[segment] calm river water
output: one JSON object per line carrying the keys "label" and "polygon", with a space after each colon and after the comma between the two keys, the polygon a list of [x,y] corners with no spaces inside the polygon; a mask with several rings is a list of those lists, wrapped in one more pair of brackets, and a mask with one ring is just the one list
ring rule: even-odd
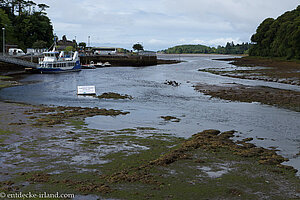
{"label": "calm river water", "polygon": [[[249,103],[233,102],[217,99],[213,99],[194,90],[192,86],[198,83],[216,84],[233,83],[239,83],[247,85],[263,85],[273,87],[300,91],[300,87],[262,81],[234,79],[197,71],[200,68],[216,68],[233,67],[226,62],[211,60],[215,58],[219,58],[223,56],[195,56],[179,57],[187,62],[171,65],[162,65],[138,68],[132,67],[121,67],[99,68],[92,70],[83,70],[78,73],[52,74],[36,74],[27,76],[21,82],[33,82],[26,85],[0,90],[0,99],[36,104],[108,108],[129,111],[128,115],[115,117],[99,116],[87,118],[86,122],[89,128],[105,130],[115,130],[138,127],[152,127],[157,128],[164,132],[184,137],[188,137],[205,129],[218,129],[222,131],[237,130],[240,138],[253,137],[256,144],[265,147],[277,147],[282,155],[290,159],[289,164],[300,170],[300,157],[295,155],[300,151],[300,113],[256,103]],[[77,96],[76,89],[78,85],[95,85],[97,95],[107,92],[114,92],[133,96],[133,100],[109,100]],[[169,115],[182,119],[180,122],[166,122],[159,117]],[[178,88],[163,84],[167,80],[174,80],[182,84]],[[256,138],[266,138],[261,140]]]}

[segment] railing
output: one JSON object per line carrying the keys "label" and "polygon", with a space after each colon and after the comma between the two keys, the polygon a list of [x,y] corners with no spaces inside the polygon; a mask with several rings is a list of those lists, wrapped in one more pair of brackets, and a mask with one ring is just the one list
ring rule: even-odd
{"label": "railing", "polygon": [[18,65],[26,67],[37,68],[38,66],[38,64],[31,62],[23,60],[8,56],[0,56],[0,62],[2,62]]}

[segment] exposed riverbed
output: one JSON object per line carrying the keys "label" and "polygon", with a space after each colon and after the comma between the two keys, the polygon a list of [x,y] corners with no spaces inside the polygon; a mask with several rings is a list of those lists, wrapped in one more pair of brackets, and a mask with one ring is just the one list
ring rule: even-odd
{"label": "exposed riverbed", "polygon": [[[127,111],[131,114],[113,117],[101,116],[90,117],[85,120],[89,128],[104,130],[116,130],[139,127],[153,127],[178,136],[188,137],[202,130],[212,128],[225,131],[234,129],[239,132],[239,136],[243,138],[252,137],[257,145],[265,147],[276,147],[281,151],[278,153],[291,160],[287,163],[300,170],[300,158],[296,155],[300,149],[300,113],[267,105],[262,105],[258,103],[249,103],[233,102],[212,98],[196,91],[192,86],[198,84],[221,85],[227,83],[236,83],[254,86],[263,86],[300,91],[300,86],[253,80],[245,80],[220,76],[197,70],[208,68],[221,68],[232,67],[226,62],[215,61],[211,59],[226,57],[227,56],[190,56],[179,58],[188,61],[172,65],[161,65],[141,68],[125,67],[100,68],[93,70],[84,70],[78,73],[54,74],[36,74],[25,77],[21,82],[30,82],[31,84],[0,90],[0,98],[2,99],[33,104],[41,104],[61,106],[72,106],[95,107]],[[108,92],[131,95],[133,99],[111,100],[77,96],[76,87],[80,85],[96,85],[97,95]],[[167,79],[180,83],[179,87],[163,84]],[[173,116],[180,120],[176,122],[164,120],[161,116]]]}

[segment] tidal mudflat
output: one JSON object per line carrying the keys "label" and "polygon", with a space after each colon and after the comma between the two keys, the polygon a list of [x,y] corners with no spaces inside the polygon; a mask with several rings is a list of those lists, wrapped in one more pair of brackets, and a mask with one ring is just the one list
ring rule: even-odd
{"label": "tidal mudflat", "polygon": [[[297,86],[235,79],[197,71],[201,67],[227,67],[231,65],[223,62],[213,61],[211,56],[187,57],[187,62],[171,65],[164,65],[142,68],[104,68],[93,71],[83,71],[78,74],[48,75],[31,75],[19,81],[25,85],[2,89],[0,95],[3,100],[0,104],[1,120],[0,145],[1,151],[1,191],[10,192],[25,192],[72,193],[76,194],[75,199],[200,199],[259,199],[263,198],[276,199],[296,199],[300,197],[299,179],[296,173],[299,160],[299,126],[296,122],[300,119],[299,112],[270,105],[226,100],[214,98],[194,90],[195,84],[224,85],[232,82],[250,86],[272,86],[278,89],[300,90]],[[110,93],[126,95],[133,98],[116,98],[112,99],[91,97],[76,97],[76,86],[80,84],[96,84],[97,94]],[[181,85],[176,87],[164,84],[166,80],[173,80]],[[23,102],[25,103],[11,103],[6,101]]]}
{"label": "tidal mudflat", "polygon": [[215,60],[229,61],[232,66],[233,67],[220,69],[217,68],[213,69],[199,69],[203,71],[208,71],[215,74],[236,78],[244,79],[257,80],[261,80],[271,82],[275,82],[294,85],[300,85],[300,65],[299,61],[290,61],[282,60],[274,58],[246,57],[240,58],[233,58],[217,59]]}

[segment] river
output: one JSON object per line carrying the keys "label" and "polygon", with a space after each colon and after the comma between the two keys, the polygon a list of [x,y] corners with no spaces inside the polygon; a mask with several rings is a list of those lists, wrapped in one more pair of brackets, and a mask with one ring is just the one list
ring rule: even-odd
{"label": "river", "polygon": [[[91,117],[85,120],[89,128],[105,130],[118,130],[126,128],[143,127],[151,127],[159,129],[163,132],[186,138],[205,129],[218,129],[222,131],[237,130],[238,139],[250,137],[254,137],[253,144],[267,148],[276,146],[280,154],[291,160],[285,164],[291,165],[300,171],[300,157],[295,155],[300,151],[300,113],[271,106],[254,103],[233,102],[212,98],[196,91],[191,87],[197,83],[210,84],[238,83],[246,85],[261,85],[278,88],[300,91],[300,87],[278,83],[253,80],[245,80],[219,76],[205,72],[198,71],[198,69],[232,67],[227,62],[211,60],[215,58],[223,58],[227,56],[205,55],[199,56],[181,56],[180,59],[187,61],[178,64],[143,67],[120,67],[98,68],[94,70],[87,69],[77,73],[51,74],[35,74],[27,76],[20,81],[29,84],[0,90],[0,99],[36,104],[63,106],[97,107],[102,108],[117,109],[131,112],[127,115],[114,117],[101,116]],[[107,92],[113,92],[131,95],[133,100],[108,100],[89,97],[77,96],[76,89],[78,85],[92,85],[96,86],[97,95]],[[160,116],[173,116],[179,118],[180,122],[164,121]],[[163,83],[167,80],[173,80],[180,83],[180,87],[174,87]]]}

